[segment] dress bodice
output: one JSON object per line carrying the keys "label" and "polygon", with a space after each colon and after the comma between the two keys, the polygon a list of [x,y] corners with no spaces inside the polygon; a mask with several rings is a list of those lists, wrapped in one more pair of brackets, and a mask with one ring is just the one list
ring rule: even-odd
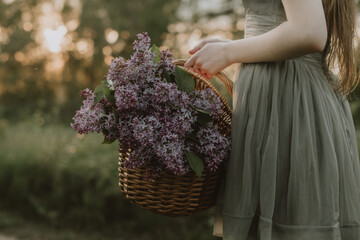
{"label": "dress bodice", "polygon": [[246,16],[245,31],[245,37],[248,37],[260,34],[268,31],[274,28],[286,20],[286,16],[284,8],[282,4],[281,0],[243,0],[243,4],[245,9]]}
{"label": "dress bodice", "polygon": [[[245,9],[245,33],[244,37],[246,38],[254,36],[259,35],[266,32],[271,30],[287,20],[285,10],[281,0],[243,0],[243,5]],[[323,62],[322,53],[318,52],[304,55],[296,59],[303,61],[306,61],[321,67],[323,66]]]}
{"label": "dress bodice", "polygon": [[281,0],[243,0],[243,4],[247,12],[250,12],[265,15],[285,15],[284,9]]}

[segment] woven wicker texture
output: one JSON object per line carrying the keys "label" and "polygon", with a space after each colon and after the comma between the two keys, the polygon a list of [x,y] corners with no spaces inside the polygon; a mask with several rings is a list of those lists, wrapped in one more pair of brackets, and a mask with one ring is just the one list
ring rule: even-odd
{"label": "woven wicker texture", "polygon": [[[205,170],[200,178],[192,171],[183,176],[178,176],[168,172],[163,173],[160,178],[155,180],[147,180],[145,168],[128,169],[124,167],[124,161],[128,161],[131,153],[131,149],[121,149],[121,142],[119,145],[119,185],[124,196],[132,202],[142,208],[147,209],[159,214],[170,216],[186,216],[195,214],[214,206],[217,194],[219,190],[219,185],[221,178],[225,176],[225,168],[223,163],[215,173],[209,172]],[[198,89],[210,88],[220,97],[223,104],[221,120],[216,123],[222,133],[229,136],[231,129],[231,110],[225,99],[213,85],[201,75],[188,69],[183,67],[185,60],[175,60],[174,63],[192,75],[195,81],[195,88]],[[219,73],[215,76],[222,81],[232,95],[232,83],[225,74]]]}

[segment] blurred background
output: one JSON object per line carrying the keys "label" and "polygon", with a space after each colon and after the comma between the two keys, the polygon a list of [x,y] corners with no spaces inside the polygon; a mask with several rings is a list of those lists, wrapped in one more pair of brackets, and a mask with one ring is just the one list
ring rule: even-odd
{"label": "blurred background", "polygon": [[[212,236],[213,208],[195,216],[175,218],[157,215],[137,207],[124,198],[118,186],[117,159],[117,144],[101,145],[103,138],[99,135],[77,135],[70,126],[75,112],[81,105],[80,90],[87,87],[92,89],[103,80],[112,58],[118,56],[129,57],[137,33],[147,31],[153,42],[162,48],[169,48],[177,58],[189,58],[187,51],[203,38],[216,37],[235,39],[243,37],[244,23],[244,10],[239,0],[97,0],[0,0],[0,239],[8,240],[25,239],[145,239],[195,239],[199,240],[219,239]],[[356,128],[360,130],[360,92],[359,88],[349,96]],[[234,73],[235,65],[224,70],[230,78]],[[360,131],[356,132],[360,144]],[[359,58],[360,47],[357,52]]]}

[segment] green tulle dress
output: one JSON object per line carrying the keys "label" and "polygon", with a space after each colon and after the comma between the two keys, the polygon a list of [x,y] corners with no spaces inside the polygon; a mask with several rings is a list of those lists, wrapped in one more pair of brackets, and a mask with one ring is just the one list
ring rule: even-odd
{"label": "green tulle dress", "polygon": [[[323,72],[321,53],[313,53],[291,60],[268,63],[242,64],[234,85],[232,127],[232,150],[225,180],[221,186],[217,201],[213,235],[222,237],[226,240],[360,240],[360,171],[356,135],[349,103],[345,96],[335,94]],[[281,0],[243,0],[246,13],[245,38],[251,37],[270,30],[287,19]],[[332,81],[338,84],[338,79],[333,77]]]}

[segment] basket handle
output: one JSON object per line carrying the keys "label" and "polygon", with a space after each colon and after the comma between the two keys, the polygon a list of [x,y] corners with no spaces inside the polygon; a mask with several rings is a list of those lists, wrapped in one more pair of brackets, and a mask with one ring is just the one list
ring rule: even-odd
{"label": "basket handle", "polygon": [[[233,95],[233,82],[222,72],[220,72],[215,75],[218,79],[222,81],[232,97]],[[183,69],[199,78],[200,78],[205,81],[209,81],[206,79],[200,74],[189,69],[190,68],[185,68],[184,65],[186,61],[185,59],[177,59],[173,61],[173,64],[175,64],[182,67]]]}

